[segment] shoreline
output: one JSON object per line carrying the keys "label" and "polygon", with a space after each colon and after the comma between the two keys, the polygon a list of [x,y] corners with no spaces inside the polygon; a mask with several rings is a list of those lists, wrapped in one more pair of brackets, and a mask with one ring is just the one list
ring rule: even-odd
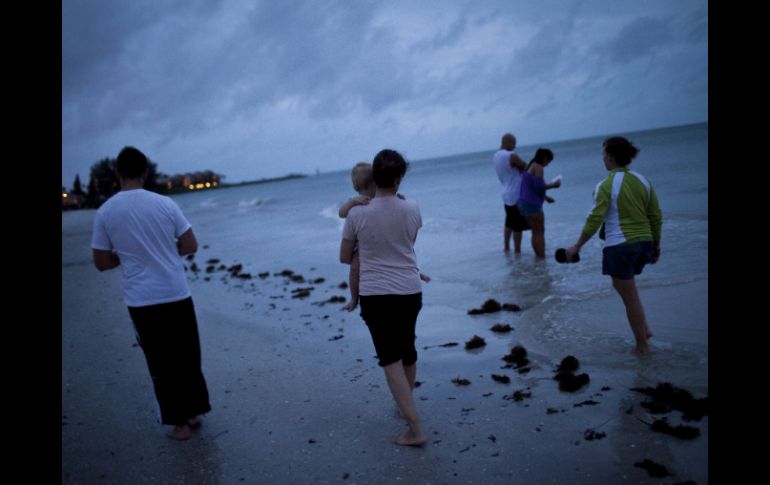
{"label": "shoreline", "polygon": [[[657,349],[651,360],[621,360],[622,365],[607,365],[606,348],[615,349],[615,341],[569,345],[569,324],[558,328],[592,381],[575,393],[560,392],[552,371],[565,355],[545,337],[537,307],[524,312],[469,316],[464,311],[482,304],[486,295],[463,295],[463,310],[440,304],[439,295],[458,292],[438,278],[425,287],[427,297],[418,321],[418,382],[414,398],[430,441],[421,450],[394,446],[389,439],[406,427],[397,415],[365,325],[357,314],[338,311],[342,304],[317,304],[335,295],[349,295],[337,286],[348,277],[345,267],[322,266],[320,271],[298,266],[289,268],[311,279],[326,278],[321,284],[296,283],[275,275],[283,269],[264,264],[271,276],[242,280],[204,272],[208,252],[202,249],[195,258],[202,271],[189,282],[198,316],[204,370],[213,409],[190,442],[172,442],[158,423],[150,379],[124,304],[116,271],[98,273],[90,263],[89,232],[70,231],[62,240],[62,483],[340,483],[512,483],[661,483],[633,464],[648,458],[676,473],[674,481],[708,482],[708,416],[695,424],[702,436],[689,442],[652,432],[643,422],[655,419],[639,405],[645,398],[629,388],[656,384],[653,380],[676,375],[667,355],[679,349]],[[502,356],[517,342],[528,348],[533,370],[525,375],[503,367]],[[608,327],[621,344],[629,330],[618,326],[613,309],[605,319],[590,323],[598,328]],[[488,331],[492,321],[511,321],[514,331],[501,336]],[[468,352],[462,345],[476,333],[487,341],[486,347]],[[642,289],[642,298],[661,298],[669,289]],[[316,286],[308,298],[292,298],[292,289]],[[590,429],[606,433],[606,438],[588,441],[584,434]],[[505,399],[518,390],[532,393],[520,401]],[[492,381],[492,373],[510,376],[509,385]],[[457,348],[430,347],[450,341],[459,342]],[[681,423],[680,412],[669,413],[671,424]],[[460,387],[451,381],[459,376],[472,382]],[[687,390],[703,398],[701,385]],[[697,284],[681,291],[700,291]],[[571,305],[596,305],[592,300]],[[579,405],[592,399],[597,404]]]}

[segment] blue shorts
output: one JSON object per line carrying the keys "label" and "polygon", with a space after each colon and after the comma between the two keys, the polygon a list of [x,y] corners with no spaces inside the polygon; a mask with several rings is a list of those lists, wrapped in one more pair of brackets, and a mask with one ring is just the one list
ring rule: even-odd
{"label": "blue shorts", "polygon": [[635,275],[641,274],[644,266],[652,261],[655,253],[654,247],[652,241],[644,241],[642,242],[605,247],[603,250],[602,269],[602,273],[618,279],[625,280],[633,279]]}
{"label": "blue shorts", "polygon": [[538,205],[530,204],[522,202],[517,202],[517,207],[520,213],[525,217],[529,216],[533,216],[543,212],[542,205]]}

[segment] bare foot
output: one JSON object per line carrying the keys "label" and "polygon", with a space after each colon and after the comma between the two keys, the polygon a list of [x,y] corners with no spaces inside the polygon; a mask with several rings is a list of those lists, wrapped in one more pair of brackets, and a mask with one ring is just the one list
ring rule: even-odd
{"label": "bare foot", "polygon": [[641,356],[646,354],[650,352],[649,346],[646,345],[646,343],[643,345],[636,345],[632,352],[634,354],[638,356]]}
{"label": "bare foot", "polygon": [[187,421],[188,426],[192,429],[195,429],[199,428],[202,424],[202,422],[199,417],[195,416],[197,417],[189,418]]}
{"label": "bare foot", "polygon": [[393,438],[393,442],[398,445],[405,446],[413,446],[418,447],[424,445],[427,441],[427,437],[422,433],[415,433],[411,430],[404,433]]}
{"label": "bare foot", "polygon": [[180,441],[185,441],[190,439],[192,435],[191,436],[190,427],[186,424],[179,426],[175,426],[167,435],[169,438]]}

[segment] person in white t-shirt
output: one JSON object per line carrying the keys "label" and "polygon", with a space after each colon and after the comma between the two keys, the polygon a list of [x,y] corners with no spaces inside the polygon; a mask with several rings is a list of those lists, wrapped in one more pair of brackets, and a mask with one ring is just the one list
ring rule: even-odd
{"label": "person in white t-shirt", "polygon": [[123,296],[136,331],[137,340],[145,355],[160,410],[162,424],[174,426],[167,436],[178,441],[191,438],[191,429],[201,425],[199,416],[211,410],[207,387],[201,368],[201,355],[195,310],[184,272],[182,256],[197,252],[197,242],[191,226],[176,203],[169,198],[143,189],[148,172],[148,160],[142,152],[133,147],[125,147],[118,156],[116,170],[121,189],[98,209],[93,224],[92,248],[94,264],[100,272],[121,266]]}
{"label": "person in white t-shirt", "polygon": [[522,231],[531,230],[526,220],[519,212],[517,205],[520,190],[521,176],[527,165],[514,151],[516,147],[516,139],[513,134],[507,133],[502,136],[500,149],[493,156],[493,164],[501,186],[501,192],[506,216],[504,224],[504,252],[510,251],[510,239],[513,234],[514,252],[518,255],[521,251]]}
{"label": "person in white t-shirt", "polygon": [[416,376],[417,353],[414,345],[416,320],[422,305],[421,280],[414,249],[417,233],[422,224],[420,211],[416,201],[400,199],[396,194],[407,169],[406,161],[397,151],[386,149],[378,153],[373,162],[373,177],[377,188],[374,197],[365,205],[351,207],[344,225],[340,250],[340,262],[351,264],[357,244],[360,262],[359,292],[360,296],[361,316],[369,329],[379,362],[384,371],[389,388],[400,410],[410,427],[408,431],[393,438],[397,445],[422,446],[428,439],[422,429],[412,394]]}

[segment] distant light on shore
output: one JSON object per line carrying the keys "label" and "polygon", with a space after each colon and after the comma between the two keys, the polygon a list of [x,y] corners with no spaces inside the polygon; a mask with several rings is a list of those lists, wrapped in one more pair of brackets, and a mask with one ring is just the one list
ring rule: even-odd
{"label": "distant light on shore", "polygon": [[218,187],[218,182],[206,182],[204,184],[203,182],[199,183],[186,185],[189,190],[197,190],[208,189],[214,187]]}

